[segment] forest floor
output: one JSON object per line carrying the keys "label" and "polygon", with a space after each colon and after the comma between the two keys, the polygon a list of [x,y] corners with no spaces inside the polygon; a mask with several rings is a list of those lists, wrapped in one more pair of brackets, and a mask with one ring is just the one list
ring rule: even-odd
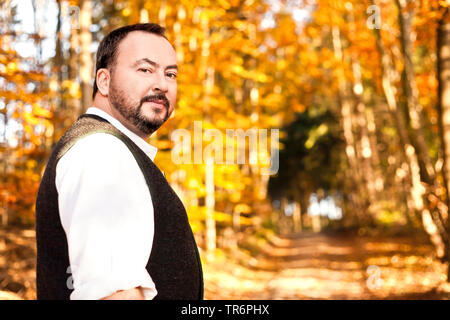
{"label": "forest floor", "polygon": [[[416,236],[359,236],[354,234],[330,232],[321,233],[304,233],[282,237],[272,236],[262,249],[262,253],[256,257],[239,258],[234,263],[217,258],[215,262],[205,264],[205,298],[213,300],[218,299],[261,299],[268,300],[281,299],[285,300],[298,299],[337,299],[341,300],[368,299],[412,300],[425,299],[450,299],[450,284],[446,283],[446,265],[434,258],[433,248],[428,242],[426,237]],[[245,267],[241,264],[246,260]]]}
{"label": "forest floor", "polygon": [[[432,247],[424,237],[412,236],[361,236],[347,233],[326,232],[322,233],[305,233],[287,236],[272,236],[263,245],[258,255],[250,256],[244,250],[233,250],[226,253],[216,254],[213,260],[203,261],[203,266],[205,285],[205,299],[251,299],[391,299],[450,299],[450,287],[445,281],[446,265],[434,259]],[[35,299],[35,237],[34,230],[13,229],[0,229],[0,299]]]}

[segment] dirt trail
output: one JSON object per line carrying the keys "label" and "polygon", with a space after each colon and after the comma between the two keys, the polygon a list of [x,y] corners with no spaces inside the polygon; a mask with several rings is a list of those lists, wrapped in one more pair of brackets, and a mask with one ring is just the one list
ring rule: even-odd
{"label": "dirt trail", "polygon": [[[364,237],[353,235],[322,233],[303,233],[295,236],[273,237],[262,249],[262,253],[257,257],[251,257],[237,250],[233,261],[223,255],[216,258],[214,262],[203,263],[205,283],[205,299],[392,299],[450,299],[450,287],[445,282],[445,265],[433,258],[433,250],[424,237]],[[35,299],[35,239],[34,230],[24,230],[18,229],[8,230],[0,229],[0,299]]]}
{"label": "dirt trail", "polygon": [[249,262],[249,269],[234,265],[230,265],[222,271],[218,269],[206,269],[206,298],[211,299],[450,299],[449,288],[444,282],[445,265],[433,259],[433,251],[425,239],[406,237],[366,237],[332,234],[320,234],[307,233],[289,237],[273,237],[270,244],[263,248],[264,255]]}
{"label": "dirt trail", "polygon": [[35,238],[35,231],[32,229],[7,228],[9,229],[0,229],[0,300],[35,299],[36,295],[35,280],[36,251]]}

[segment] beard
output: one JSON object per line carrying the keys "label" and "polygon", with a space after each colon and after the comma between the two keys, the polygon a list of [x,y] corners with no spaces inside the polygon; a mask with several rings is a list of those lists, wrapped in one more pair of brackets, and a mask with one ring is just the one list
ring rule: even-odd
{"label": "beard", "polygon": [[[162,126],[170,116],[169,109],[170,104],[166,96],[163,94],[147,95],[138,102],[131,101],[124,91],[120,89],[111,82],[109,100],[112,105],[125,119],[129,121],[141,132],[145,135],[150,135]],[[163,101],[165,112],[164,118],[159,116],[160,112],[154,111],[154,117],[150,118],[144,115],[142,111],[142,105],[146,102],[155,102],[157,101]]]}

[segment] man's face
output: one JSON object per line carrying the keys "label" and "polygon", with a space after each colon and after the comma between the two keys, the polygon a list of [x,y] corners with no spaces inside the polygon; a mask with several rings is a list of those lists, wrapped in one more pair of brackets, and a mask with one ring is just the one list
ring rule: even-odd
{"label": "man's face", "polygon": [[169,117],[174,109],[177,92],[177,81],[176,52],[166,39],[157,35],[141,31],[132,31],[119,43],[115,64],[112,71],[108,97],[111,104],[121,115],[128,124],[143,135],[149,135],[158,129]]}

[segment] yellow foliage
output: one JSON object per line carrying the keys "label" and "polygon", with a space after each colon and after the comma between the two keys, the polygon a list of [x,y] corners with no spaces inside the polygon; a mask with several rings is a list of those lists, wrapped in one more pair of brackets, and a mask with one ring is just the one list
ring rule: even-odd
{"label": "yellow foliage", "polygon": [[6,73],[12,74],[13,73],[17,71],[18,69],[18,67],[17,62],[9,62],[6,67]]}
{"label": "yellow foliage", "polygon": [[127,17],[131,15],[131,9],[129,7],[125,7],[127,8],[124,8],[121,12],[124,17]]}
{"label": "yellow foliage", "polygon": [[252,212],[252,210],[250,206],[248,204],[240,203],[241,204],[237,204],[234,208],[235,211],[240,213],[244,213],[248,214]]}
{"label": "yellow foliage", "polygon": [[34,116],[39,117],[41,117],[49,119],[51,118],[53,114],[51,111],[41,107],[39,104],[35,103],[34,105],[33,103],[33,112]]}
{"label": "yellow foliage", "polygon": [[[187,210],[188,215],[191,225],[199,222],[197,221],[205,221],[207,214],[208,208],[201,206],[190,206]],[[232,221],[232,215],[228,213],[217,211],[213,211],[213,218],[216,222],[227,223],[231,225]],[[242,225],[252,225],[253,222],[252,219],[241,216],[239,222]]]}
{"label": "yellow foliage", "polygon": [[[38,118],[34,117],[34,115],[29,112],[25,111],[23,115],[23,119],[28,123],[34,125],[36,125],[40,123],[40,120]],[[30,133],[31,131],[31,129],[30,129],[26,131]]]}

